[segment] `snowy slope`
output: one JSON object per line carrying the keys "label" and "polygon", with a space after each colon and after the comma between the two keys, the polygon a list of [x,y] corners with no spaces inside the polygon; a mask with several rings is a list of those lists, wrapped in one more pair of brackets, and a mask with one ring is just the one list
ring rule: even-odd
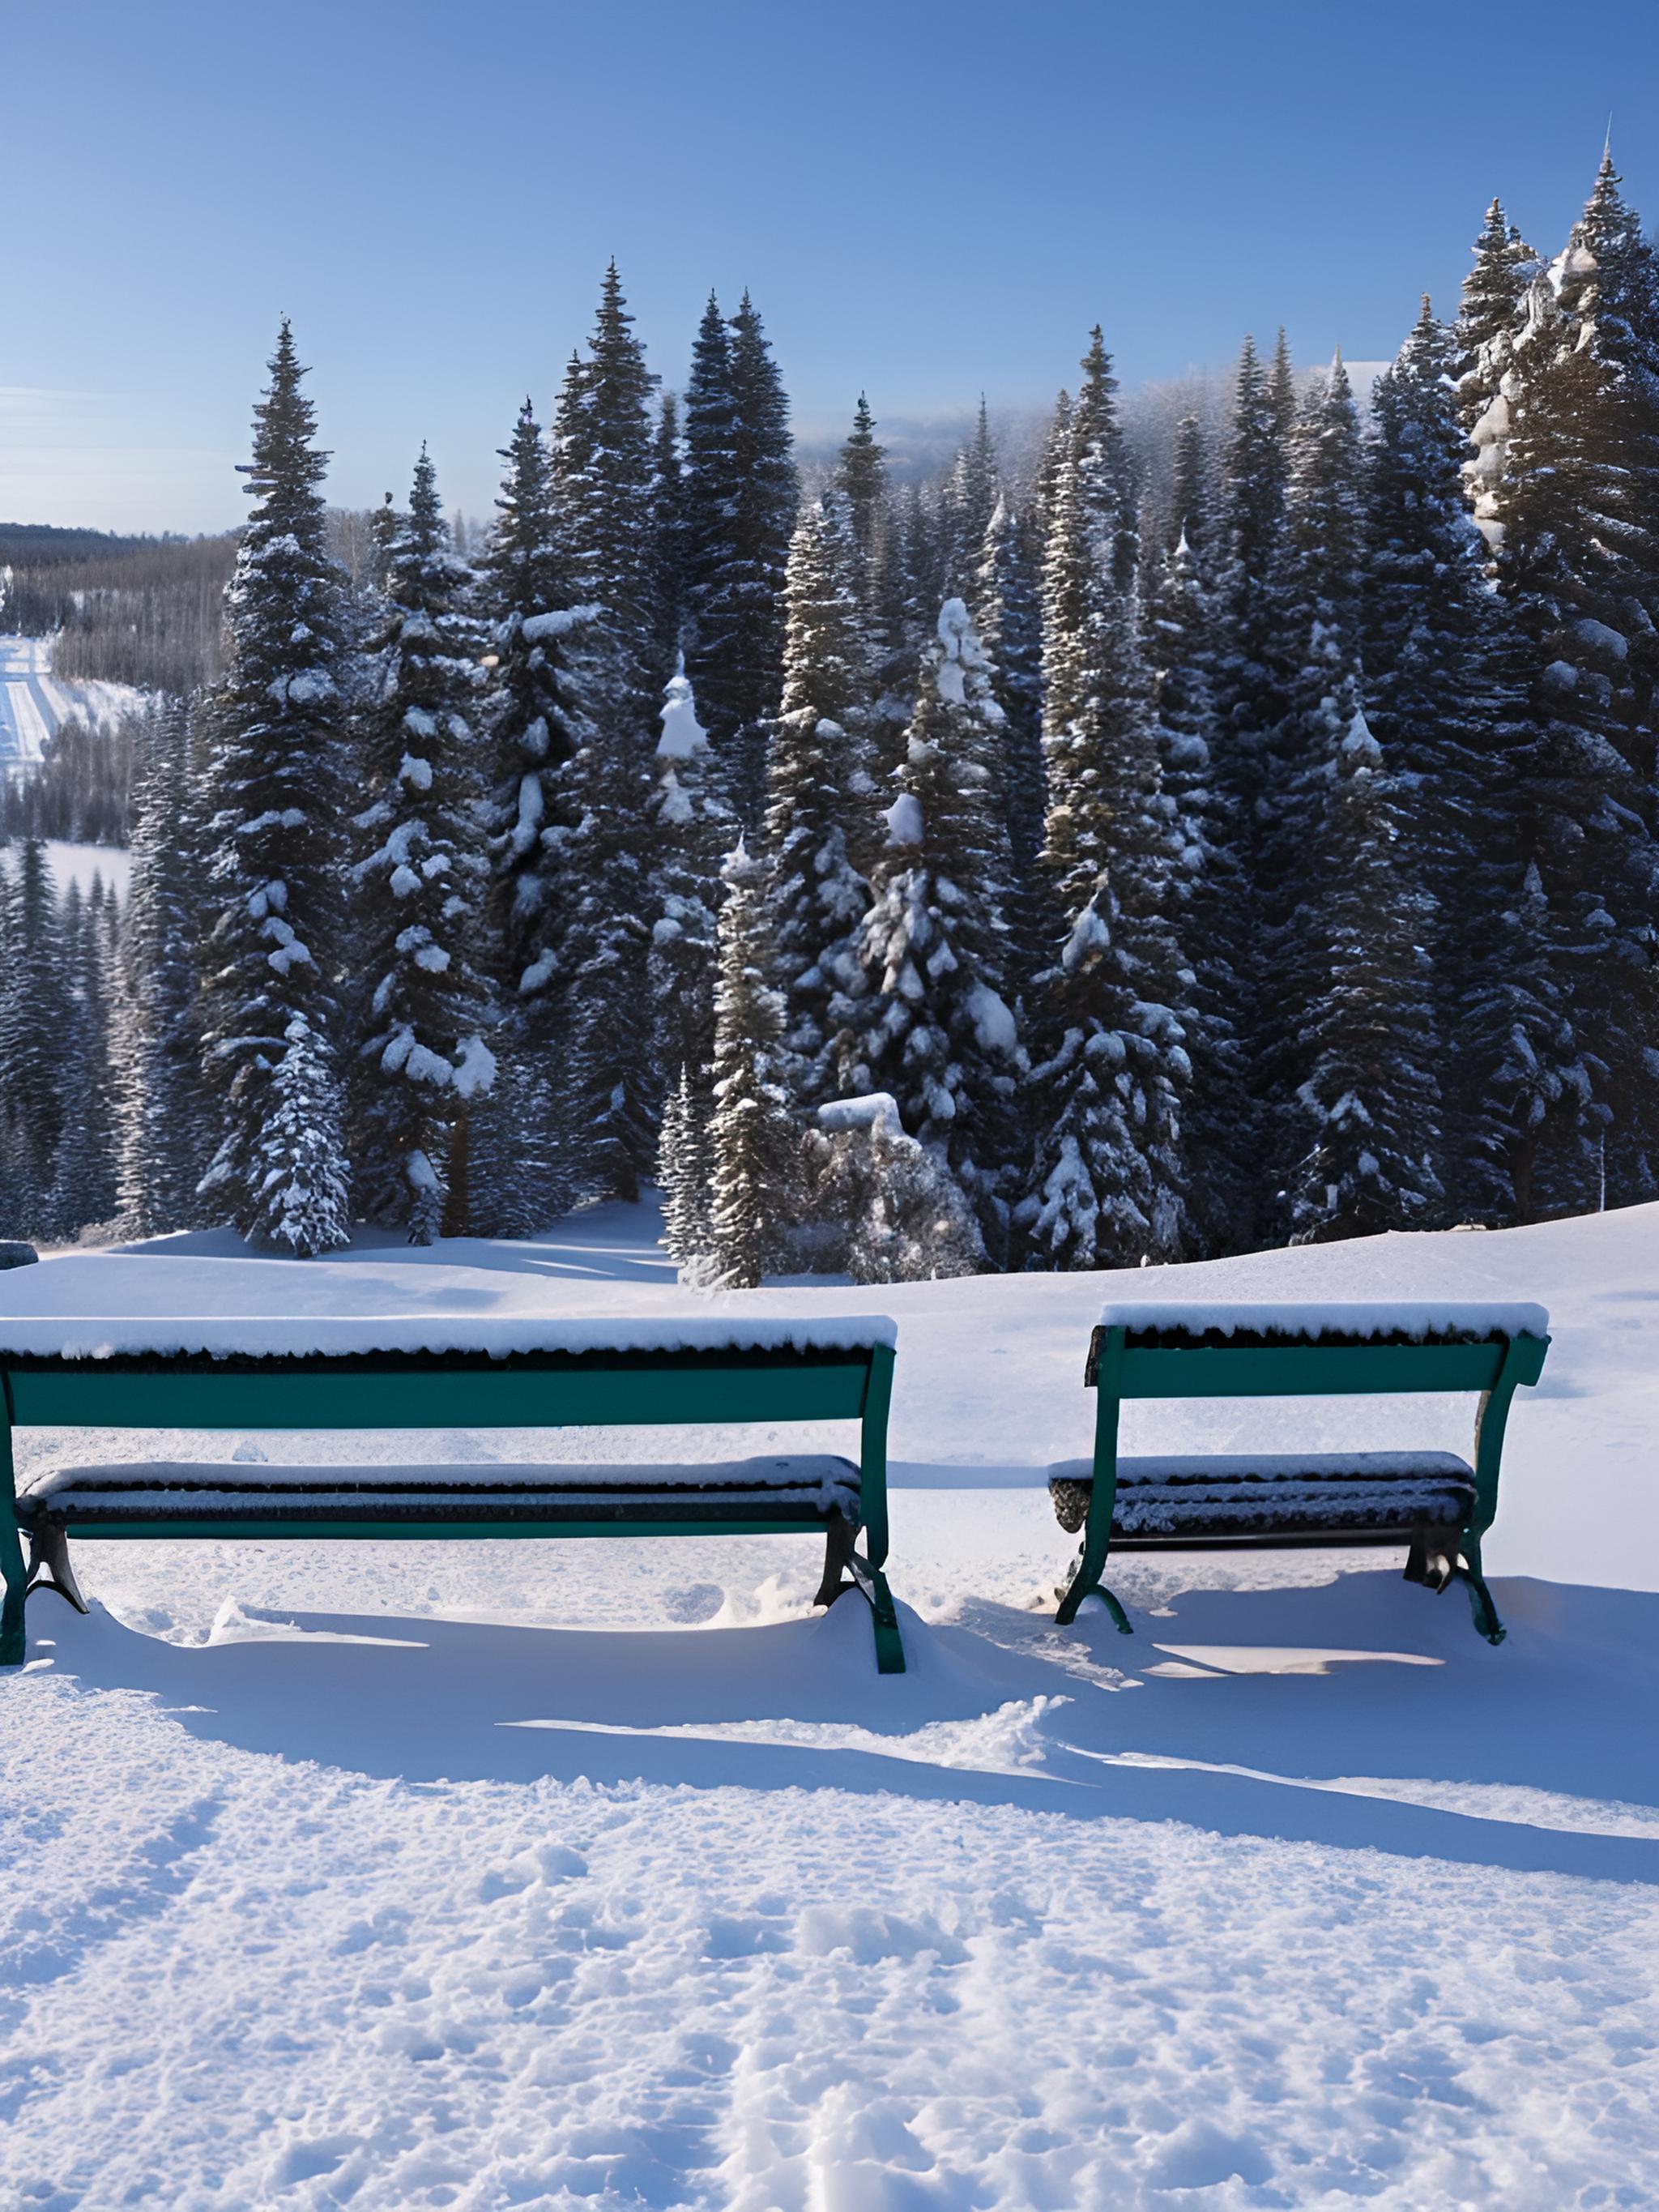
{"label": "snowy slope", "polygon": [[[878,1679],[856,1599],[814,1616],[815,1546],[791,1538],[593,1544],[80,1547],[92,1618],[35,1600],[31,1669],[0,1681],[0,1820],[15,1877],[0,1892],[0,2207],[623,2208],[868,2212],[1080,2208],[1645,2204],[1659,2157],[1659,1789],[1650,1723],[1659,1684],[1659,1522],[1652,1486],[1659,1209],[1494,1236],[1398,1237],[1157,1273],[694,1297],[676,1288],[641,1216],[612,1209],[534,1243],[408,1252],[380,1239],[329,1263],[253,1261],[212,1237],[58,1260],[0,1278],[0,1313],[71,1331],[76,1318],[279,1317],[318,1336],[368,1315],[415,1324],[890,1312],[899,1325],[893,1568],[911,1671]],[[1495,1553],[1510,1641],[1494,1651],[1473,1635],[1465,1602],[1404,1585],[1393,1554],[1134,1559],[1115,1575],[1137,1633],[1121,1639],[1097,1611],[1058,1632],[1044,1603],[1069,1552],[1039,1486],[1047,1462],[1087,1448],[1087,1332],[1106,1299],[1170,1299],[1534,1300],[1549,1307],[1555,1340],[1543,1387],[1517,1403]],[[1130,1446],[1462,1443],[1469,1407],[1138,1408]],[[349,1439],[376,1459],[659,1455],[687,1440],[596,1432]],[[169,1457],[328,1458],[338,1439],[169,1437],[143,1443]],[[27,1466],[114,1456],[136,1438],[26,1439]],[[699,1455],[809,1444],[813,1430],[702,1434]]]}
{"label": "snowy slope", "polygon": [[108,720],[139,704],[142,695],[127,686],[99,682],[73,683],[52,676],[48,640],[0,634],[0,775],[38,763],[46,740],[64,720],[75,717],[93,723]]}

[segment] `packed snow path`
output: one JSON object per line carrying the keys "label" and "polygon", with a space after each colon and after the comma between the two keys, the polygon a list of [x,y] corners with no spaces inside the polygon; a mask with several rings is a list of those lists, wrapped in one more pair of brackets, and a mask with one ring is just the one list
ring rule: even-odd
{"label": "packed snow path", "polygon": [[13,770],[39,763],[46,741],[66,716],[69,708],[52,680],[46,641],[0,635],[0,770]]}
{"label": "packed snow path", "polygon": [[[811,1613],[816,1547],[783,1539],[627,1544],[81,1547],[93,1618],[35,1600],[32,1669],[0,1684],[0,1826],[15,1841],[0,1904],[0,2206],[655,2207],[850,2212],[1002,2208],[1646,2204],[1658,2160],[1659,1825],[1650,1720],[1659,1687],[1659,1510],[1650,1473],[1659,1395],[1659,1208],[1505,1235],[1396,1237],[1144,1276],[773,1291],[716,1303],[678,1291],[641,1217],[609,1211],[536,1243],[408,1252],[382,1241],[325,1264],[250,1261],[204,1237],[0,1277],[8,1313],[276,1316],[318,1333],[364,1311],[414,1316],[890,1311],[899,1324],[893,1562],[912,1672],[879,1682],[855,1607]],[[1514,1413],[1493,1558],[1510,1641],[1494,1652],[1470,1634],[1465,1604],[1403,1584],[1392,1554],[1123,1559],[1114,1571],[1138,1632],[1131,1644],[1097,1612],[1058,1632],[1050,1594],[1068,1553],[1041,1486],[1046,1462],[1087,1447],[1082,1352],[1103,1297],[1536,1297],[1552,1309],[1551,1367]],[[1140,1407],[1133,1448],[1467,1443],[1432,1401],[1370,1406]],[[588,1433],[352,1439],[374,1458],[594,1455]],[[143,1439],[167,1456],[328,1457],[317,1437]],[[125,1448],[107,1434],[72,1443],[88,1462]],[[618,1458],[671,1449],[617,1432]],[[766,1440],[710,1431],[710,1455]]]}
{"label": "packed snow path", "polygon": [[49,641],[0,633],[0,775],[19,772],[38,763],[47,739],[72,715],[98,722],[137,703],[140,695],[128,687],[99,682],[79,684],[60,681],[52,672]]}

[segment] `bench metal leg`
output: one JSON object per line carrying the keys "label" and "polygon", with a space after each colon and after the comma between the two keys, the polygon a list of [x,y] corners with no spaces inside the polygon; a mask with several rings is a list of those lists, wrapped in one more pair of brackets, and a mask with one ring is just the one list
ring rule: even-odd
{"label": "bench metal leg", "polygon": [[1506,1635],[1482,1571],[1479,1537],[1466,1535],[1462,1547],[1462,1557],[1458,1573],[1468,1587],[1474,1627],[1494,1647],[1504,1642]]}
{"label": "bench metal leg", "polygon": [[1101,1580],[1109,1547],[1117,1480],[1117,1446],[1120,1404],[1119,1387],[1126,1333],[1120,1326],[1103,1330],[1096,1367],[1097,1404],[1095,1446],[1091,1490],[1084,1535],[1070,1583],[1060,1595],[1057,1625],[1070,1625],[1085,1597],[1096,1595],[1104,1602],[1120,1633],[1133,1633],[1121,1604]]}
{"label": "bench metal leg", "polygon": [[907,1669],[895,1606],[884,1574],[852,1548],[849,1538],[844,1562],[850,1579],[839,1584],[834,1595],[843,1595],[856,1591],[871,1607],[878,1674],[899,1674]]}
{"label": "bench metal leg", "polygon": [[27,1578],[18,1529],[8,1505],[0,1498],[0,1571],[3,1576],[3,1602],[0,1606],[0,1667],[21,1666],[26,1655],[24,1604]]}
{"label": "bench metal leg", "polygon": [[867,1601],[872,1611],[878,1674],[904,1674],[906,1667],[895,1606],[884,1573],[855,1551],[855,1527],[838,1511],[830,1515],[827,1530],[824,1572],[813,1603],[828,1607],[843,1595],[855,1591]]}
{"label": "bench metal leg", "polygon": [[1086,1540],[1079,1550],[1079,1559],[1070,1583],[1056,1591],[1060,1601],[1055,1617],[1058,1625],[1069,1625],[1074,1619],[1084,1599],[1092,1595],[1103,1600],[1120,1633],[1133,1634],[1133,1630],[1121,1604],[1099,1578],[1105,1555],[1105,1547],[1101,1545],[1097,1559],[1091,1557],[1091,1547]]}
{"label": "bench metal leg", "polygon": [[1468,1586],[1475,1628],[1492,1645],[1500,1644],[1507,1637],[1481,1570],[1480,1540],[1472,1532],[1419,1528],[1413,1534],[1403,1577],[1440,1594],[1457,1580]]}
{"label": "bench metal leg", "polygon": [[852,1570],[855,1534],[854,1526],[838,1510],[830,1513],[827,1530],[823,1575],[813,1601],[817,1606],[829,1607],[843,1591],[854,1586],[848,1578]]}
{"label": "bench metal leg", "polygon": [[79,1588],[70,1559],[66,1533],[62,1527],[48,1523],[30,1531],[30,1550],[25,1596],[40,1589],[54,1590],[83,1616],[90,1610]]}

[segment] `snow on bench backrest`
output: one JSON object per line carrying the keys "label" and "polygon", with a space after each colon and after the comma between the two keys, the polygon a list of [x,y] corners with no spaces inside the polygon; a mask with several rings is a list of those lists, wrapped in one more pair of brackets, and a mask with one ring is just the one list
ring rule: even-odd
{"label": "snow on bench backrest", "polygon": [[1530,1303],[1441,1299],[1425,1301],[1339,1304],[1298,1303],[1112,1302],[1101,1310],[1099,1326],[1122,1328],[1133,1335],[1275,1337],[1305,1342],[1325,1340],[1426,1342],[1439,1338],[1484,1339],[1547,1334],[1550,1320],[1546,1308]]}
{"label": "snow on bench backrest", "polygon": [[624,1318],[424,1314],[371,1316],[85,1316],[15,1315],[0,1317],[0,1362],[9,1354],[98,1359],[126,1355],[283,1357],[327,1355],[483,1353],[495,1357],[527,1352],[605,1353],[783,1351],[861,1353],[896,1343],[896,1322],[884,1316],[635,1316]]}

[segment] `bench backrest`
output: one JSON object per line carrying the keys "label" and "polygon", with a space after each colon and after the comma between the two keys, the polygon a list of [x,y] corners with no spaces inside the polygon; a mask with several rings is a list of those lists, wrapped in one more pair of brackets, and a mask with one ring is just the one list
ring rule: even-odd
{"label": "bench backrest", "polygon": [[10,1353],[0,1355],[0,1388],[10,1425],[217,1429],[355,1429],[662,1425],[860,1419],[878,1408],[884,1419],[893,1355],[886,1344],[862,1347],[532,1352],[506,1354],[398,1352],[248,1356],[126,1354],[101,1358]]}
{"label": "bench backrest", "polygon": [[1103,1381],[1121,1398],[1154,1399],[1492,1391],[1502,1381],[1510,1387],[1538,1381],[1550,1339],[1532,1334],[1477,1336],[1448,1330],[1400,1340],[1335,1333],[1306,1340],[1241,1332],[1224,1337],[1215,1332],[1184,1338],[1172,1329],[1139,1330],[1102,1325],[1092,1332],[1085,1382],[1096,1388]]}

